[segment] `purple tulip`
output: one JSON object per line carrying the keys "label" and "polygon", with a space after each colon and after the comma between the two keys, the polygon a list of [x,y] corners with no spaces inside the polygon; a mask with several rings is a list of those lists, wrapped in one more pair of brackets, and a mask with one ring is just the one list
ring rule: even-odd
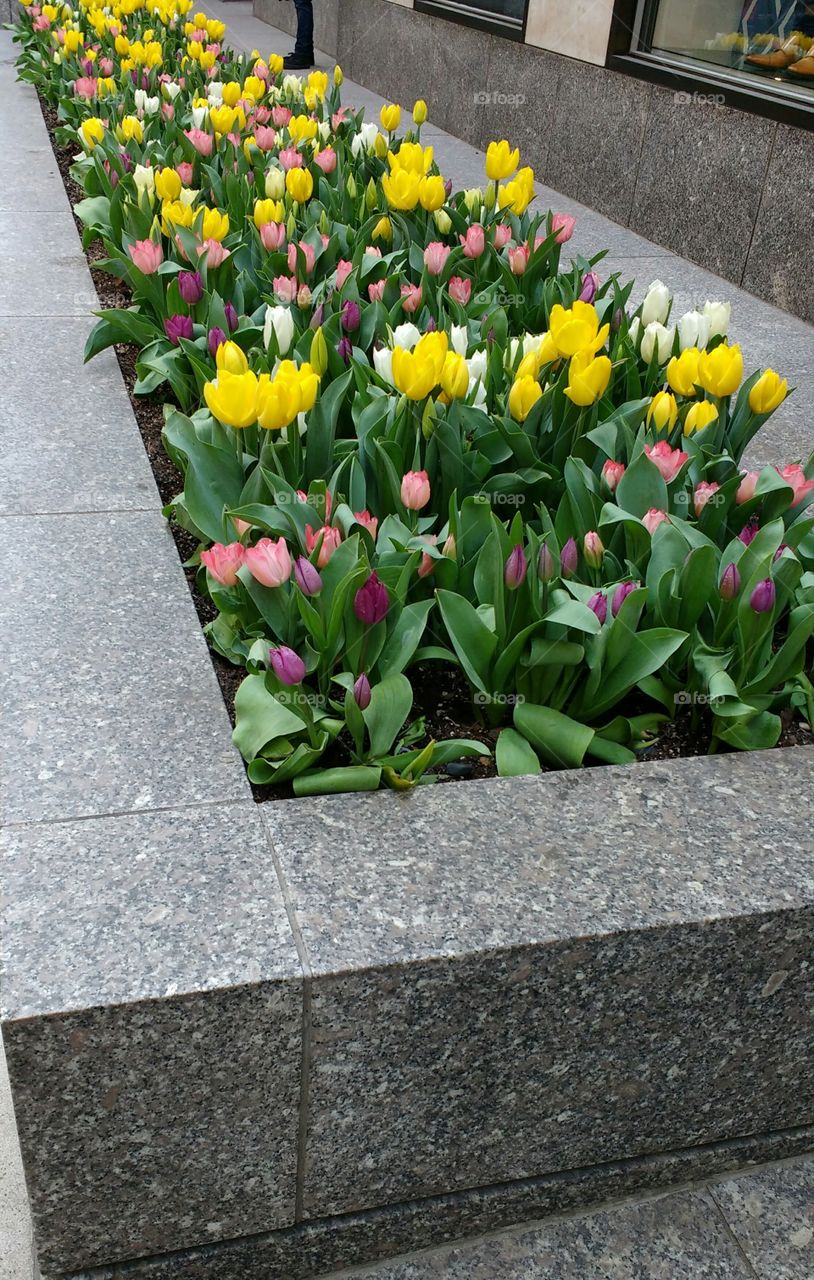
{"label": "purple tulip", "polygon": [[369,706],[371,699],[371,687],[367,676],[363,671],[353,685],[353,696],[360,710],[364,711]]}
{"label": "purple tulip", "polygon": [[741,587],[741,576],[735,564],[731,563],[727,567],[722,575],[719,587],[719,593],[722,599],[727,600],[733,600],[738,594]]}
{"label": "purple tulip", "polygon": [[741,542],[748,546],[752,542],[759,530],[759,523],[757,517],[753,516],[740,532],[739,537]]}
{"label": "purple tulip", "polygon": [[191,339],[193,335],[193,323],[190,316],[178,314],[165,319],[164,325],[166,336],[174,346],[178,346],[182,338]]}
{"label": "purple tulip", "polygon": [[611,329],[613,333],[617,333],[620,329],[624,318],[624,313],[621,308],[617,308],[614,312],[611,319]]}
{"label": "purple tulip", "polygon": [[767,613],[773,609],[776,597],[775,585],[771,578],[766,578],[758,583],[752,592],[750,598],[751,608],[757,613]]}
{"label": "purple tulip", "polygon": [[277,648],[270,649],[270,661],[273,670],[279,681],[288,686],[293,686],[301,683],[305,675],[305,664],[296,652],[287,646],[281,646]]}
{"label": "purple tulip", "polygon": [[444,185],[445,193],[447,200],[451,196],[453,188],[453,183],[452,179],[447,179]]}
{"label": "purple tulip", "polygon": [[343,303],[341,310],[341,318],[342,326],[346,332],[350,333],[354,332],[359,328],[361,320],[361,311],[358,303],[352,300],[348,300]]}
{"label": "purple tulip", "polygon": [[504,569],[504,580],[507,587],[512,590],[521,587],[526,577],[528,566],[528,562],[522,545],[518,544],[514,546],[506,561]]}
{"label": "purple tulip", "polygon": [[601,591],[597,591],[588,601],[588,607],[595,613],[601,624],[605,623],[607,616],[607,601],[605,596]]}
{"label": "purple tulip", "polygon": [[578,552],[576,542],[574,538],[570,537],[562,547],[560,560],[561,566],[561,573],[563,577],[571,577],[576,570],[578,561]]}
{"label": "purple tulip", "polygon": [[195,305],[200,301],[203,295],[203,287],[200,272],[180,272],[178,276],[179,291],[184,302],[188,305]]}
{"label": "purple tulip", "polygon": [[543,543],[540,549],[538,560],[538,574],[542,581],[547,582],[551,581],[557,574],[557,566],[553,555],[547,544]]}
{"label": "purple tulip", "polygon": [[211,357],[215,359],[219,346],[223,344],[227,341],[227,336],[221,328],[216,326],[209,330],[208,337],[208,347]]}
{"label": "purple tulip", "polygon": [[611,611],[614,618],[617,616],[624,602],[627,598],[640,584],[636,582],[623,582],[618,585],[615,590],[612,598]]}
{"label": "purple tulip", "polygon": [[775,562],[783,556],[783,552],[789,548],[788,544],[784,543],[781,543],[774,555],[773,562]]}
{"label": "purple tulip", "polygon": [[596,295],[600,283],[598,275],[594,272],[589,272],[583,277],[581,290],[579,296],[579,300],[588,303],[592,303]]}
{"label": "purple tulip", "polygon": [[336,351],[342,359],[345,365],[349,365],[352,358],[353,347],[351,341],[347,336],[343,336],[340,340],[336,347]]}
{"label": "purple tulip", "polygon": [[229,328],[233,333],[237,328],[239,321],[237,312],[231,301],[226,301],[224,308],[225,317]]}
{"label": "purple tulip", "polygon": [[325,307],[324,302],[320,302],[317,307],[313,310],[311,319],[309,323],[309,328],[316,329],[320,327],[324,321],[325,311]]}
{"label": "purple tulip", "polygon": [[294,566],[294,577],[297,585],[305,596],[309,597],[317,595],[322,589],[323,584],[322,579],[316,567],[305,556],[299,556],[296,560]]}
{"label": "purple tulip", "polygon": [[363,586],[356,593],[354,600],[354,611],[358,620],[368,626],[377,624],[385,618],[389,607],[389,599],[387,590],[374,570]]}
{"label": "purple tulip", "polygon": [[435,332],[437,329],[437,323],[433,317],[429,317],[429,318],[425,326],[425,332]]}

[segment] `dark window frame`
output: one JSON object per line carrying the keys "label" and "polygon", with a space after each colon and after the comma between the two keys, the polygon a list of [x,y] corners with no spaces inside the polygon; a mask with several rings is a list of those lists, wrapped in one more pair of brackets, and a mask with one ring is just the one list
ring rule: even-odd
{"label": "dark window frame", "polygon": [[[793,90],[785,92],[771,87],[772,82],[756,79],[754,87],[733,71],[698,62],[690,63],[678,57],[652,49],[652,37],[659,0],[615,0],[606,65],[609,69],[683,92],[721,95],[724,105],[809,130],[814,129],[814,100],[809,104],[803,95],[795,96]],[[638,39],[634,38],[639,23]]]}
{"label": "dark window frame", "polygon": [[[499,18],[468,11],[463,7],[467,0],[458,0],[462,5],[461,9],[448,8],[444,0],[414,0],[414,8],[415,12],[442,19],[456,25],[462,25],[496,35],[513,42],[524,43],[528,16],[529,0],[524,0],[524,8],[522,24],[517,27],[501,22]],[[455,5],[456,0],[449,1]]]}

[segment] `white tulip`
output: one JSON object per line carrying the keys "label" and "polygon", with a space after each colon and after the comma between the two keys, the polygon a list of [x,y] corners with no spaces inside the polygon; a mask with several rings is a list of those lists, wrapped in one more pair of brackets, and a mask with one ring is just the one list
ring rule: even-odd
{"label": "white tulip", "polygon": [[466,361],[470,376],[470,380],[483,380],[486,375],[488,360],[487,352],[484,348],[474,352],[472,356]]}
{"label": "white tulip", "polygon": [[656,351],[659,364],[665,364],[671,355],[675,336],[675,327],[667,328],[659,322],[651,322],[645,327],[641,342],[641,356],[649,365]]}
{"label": "white tulip", "polygon": [[408,350],[412,350],[419,340],[421,336],[419,329],[411,322],[407,322],[398,326],[392,333],[392,343],[393,347],[399,347]]}
{"label": "white tulip", "polygon": [[629,337],[634,346],[638,346],[641,336],[642,328],[641,319],[637,316],[629,323]]}
{"label": "white tulip", "polygon": [[709,338],[721,337],[726,338],[731,318],[731,304],[707,300],[704,305],[703,314],[710,321]]}
{"label": "white tulip", "polygon": [[207,95],[210,101],[217,103],[221,103],[223,99],[223,95],[224,87],[222,82],[212,80],[207,87]]}
{"label": "white tulip", "polygon": [[462,356],[466,356],[468,348],[468,331],[467,326],[463,325],[459,326],[453,325],[450,332],[450,339],[453,350]]}
{"label": "white tulip", "polygon": [[329,139],[331,131],[330,124],[328,121],[321,121],[318,126],[318,136],[321,141],[325,142]]}
{"label": "white tulip", "polygon": [[272,332],[276,335],[279,356],[285,356],[291,346],[294,336],[294,321],[289,307],[281,305],[267,306],[263,330],[264,343],[267,348],[271,340]]}
{"label": "white tulip", "polygon": [[393,380],[392,371],[392,351],[386,347],[381,347],[373,350],[373,356],[374,368],[381,378],[392,384]]}
{"label": "white tulip", "polygon": [[155,177],[153,168],[137,164],[134,169],[133,177],[139,195],[146,194],[151,200],[155,191]]}
{"label": "white tulip", "polygon": [[166,98],[170,101],[174,101],[180,92],[182,87],[176,82],[172,81],[168,81],[163,83],[163,91]]}
{"label": "white tulip", "polygon": [[294,75],[289,75],[284,78],[282,86],[283,92],[287,95],[300,96],[302,92],[302,79]]}
{"label": "white tulip", "polygon": [[706,346],[710,336],[710,323],[709,318],[696,310],[684,314],[677,323],[680,350],[683,351],[693,346],[703,350]]}
{"label": "white tulip", "polygon": [[379,131],[375,123],[371,122],[361,124],[359,133],[353,138],[351,145],[351,149],[353,157],[358,157],[363,149],[369,153],[373,150]]}
{"label": "white tulip", "polygon": [[664,324],[669,314],[672,298],[668,288],[661,280],[655,280],[650,285],[642,306],[641,316],[642,324],[646,327],[654,322]]}
{"label": "white tulip", "polygon": [[181,204],[186,207],[192,207],[200,194],[200,190],[182,187],[179,194],[178,199]]}
{"label": "white tulip", "polygon": [[265,193],[267,198],[276,201],[281,200],[285,192],[285,174],[282,169],[271,166],[266,174],[265,181]]}
{"label": "white tulip", "polygon": [[208,107],[204,106],[192,107],[191,114],[193,127],[201,129],[205,123],[208,113]]}

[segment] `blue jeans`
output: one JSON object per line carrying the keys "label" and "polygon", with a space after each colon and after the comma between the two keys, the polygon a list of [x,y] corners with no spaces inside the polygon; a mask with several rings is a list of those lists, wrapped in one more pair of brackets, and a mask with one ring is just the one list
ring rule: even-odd
{"label": "blue jeans", "polygon": [[294,52],[300,54],[311,54],[313,50],[313,29],[314,25],[312,0],[294,0],[297,16],[297,32]]}

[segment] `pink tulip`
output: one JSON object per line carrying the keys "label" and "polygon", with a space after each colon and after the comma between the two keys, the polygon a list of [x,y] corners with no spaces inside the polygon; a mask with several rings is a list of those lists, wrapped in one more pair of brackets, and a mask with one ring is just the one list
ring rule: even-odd
{"label": "pink tulip", "polygon": [[452,299],[464,306],[468,304],[471,296],[472,288],[472,283],[470,279],[457,276],[452,276],[449,282],[449,294]]}
{"label": "pink tulip", "polygon": [[336,168],[337,160],[336,152],[331,147],[326,147],[320,151],[314,156],[314,160],[317,165],[324,174],[328,175],[334,172]]}
{"label": "pink tulip", "polygon": [[304,167],[304,162],[303,157],[297,149],[293,147],[289,147],[279,151],[279,159],[283,169],[287,171],[296,168]]}
{"label": "pink tulip", "polygon": [[254,136],[256,144],[260,150],[264,152],[272,150],[276,144],[277,136],[276,131],[272,128],[256,124],[254,130]]}
{"label": "pink tulip", "polygon": [[50,25],[50,21],[45,15],[38,15],[35,19],[32,25],[34,31],[39,32],[49,29]]}
{"label": "pink tulip", "polygon": [[352,272],[353,266],[352,261],[340,259],[337,263],[336,270],[336,289],[341,290],[344,284]]}
{"label": "pink tulip", "polygon": [[700,517],[701,513],[703,509],[720,487],[716,482],[700,482],[696,487],[694,491],[694,509],[696,517]]}
{"label": "pink tulip", "polygon": [[460,241],[463,248],[464,256],[473,259],[480,257],[485,252],[485,232],[483,226],[477,223],[469,226],[465,236],[460,236]]}
{"label": "pink tulip", "polygon": [[342,541],[340,530],[328,525],[323,526],[315,532],[310,524],[305,527],[305,537],[306,549],[309,556],[312,554],[320,538],[323,539],[317,562],[319,568],[325,567]]}
{"label": "pink tulip", "polygon": [[296,298],[297,304],[299,308],[304,309],[311,305],[312,297],[312,293],[308,285],[303,283],[298,287]]}
{"label": "pink tulip", "polygon": [[[433,571],[435,564],[434,558],[426,552],[423,552],[417,571],[417,577],[424,578],[430,575]],[[425,543],[434,546],[437,542],[437,535],[424,535],[422,539]]]}
{"label": "pink tulip", "polygon": [[411,471],[404,475],[401,484],[401,502],[407,510],[420,511],[430,500],[430,485],[427,471]]}
{"label": "pink tulip", "polygon": [[144,275],[150,275],[156,273],[164,258],[161,245],[151,240],[147,239],[134,242],[128,250],[134,264]]}
{"label": "pink tulip", "polygon": [[193,127],[192,129],[185,131],[185,135],[199,154],[204,157],[211,156],[213,148],[213,137],[204,131]]}
{"label": "pink tulip", "polygon": [[289,270],[293,275],[298,269],[299,255],[298,250],[300,250],[305,260],[305,274],[311,274],[314,268],[315,262],[315,250],[311,245],[301,240],[296,247],[292,242],[288,247],[288,253],[287,258]]}
{"label": "pink tulip", "polygon": [[381,301],[384,294],[386,280],[380,280],[369,285],[367,291],[370,302]]}
{"label": "pink tulip", "polygon": [[207,266],[214,269],[222,264],[230,255],[231,251],[227,249],[218,241],[210,238],[202,242],[198,247],[197,251],[200,257],[205,251],[207,254]]}
{"label": "pink tulip", "polygon": [[193,181],[194,171],[194,167],[192,163],[188,162],[179,162],[176,167],[176,171],[184,187],[189,187]]}
{"label": "pink tulip", "polygon": [[242,537],[253,527],[251,523],[233,516],[230,519],[239,537]]}
{"label": "pink tulip", "polygon": [[506,246],[512,238],[512,230],[510,226],[505,224],[495,224],[493,235],[495,247],[499,250]]}
{"label": "pink tulip", "polygon": [[644,526],[652,536],[659,525],[666,521],[669,521],[669,517],[665,511],[655,508],[650,508],[641,521]]}
{"label": "pink tulip", "polygon": [[292,117],[292,112],[288,107],[281,105],[272,106],[271,117],[276,128],[282,128],[286,126]]}
{"label": "pink tulip", "polygon": [[270,222],[262,225],[260,229],[260,238],[264,248],[268,251],[279,251],[285,246],[286,240],[286,235],[284,223],[278,223]]}
{"label": "pink tulip", "polygon": [[603,466],[601,475],[611,493],[615,493],[619,482],[624,474],[626,469],[624,464],[609,459]]}
{"label": "pink tulip", "polygon": [[807,480],[801,464],[789,464],[782,468],[777,468],[779,476],[793,489],[794,495],[792,505],[797,506],[814,488],[814,480]]}
{"label": "pink tulip", "polygon": [[367,509],[354,513],[354,519],[367,530],[375,541],[379,522],[377,518],[371,515]]}
{"label": "pink tulip", "polygon": [[754,497],[757,483],[759,478],[759,472],[755,471],[749,471],[743,474],[741,482],[735,496],[736,503],[740,505],[749,501]]}
{"label": "pink tulip", "polygon": [[331,117],[331,129],[335,132],[339,129],[340,125],[346,121],[348,108],[343,106],[338,109]]}
{"label": "pink tulip", "polygon": [[[267,125],[272,113],[269,108],[262,105],[257,105],[254,109],[251,115],[252,129],[258,126],[262,127]],[[254,74],[259,74],[256,70]]]}
{"label": "pink tulip", "polygon": [[297,281],[292,277],[280,276],[273,279],[273,290],[279,302],[291,303],[296,299],[297,293]]}
{"label": "pink tulip", "polygon": [[93,99],[96,95],[97,89],[96,79],[92,77],[80,77],[74,83],[74,92],[75,96],[89,100]]}
{"label": "pink tulip", "polygon": [[440,242],[431,242],[424,251],[424,262],[430,275],[435,276],[440,275],[444,268],[445,264],[450,252],[450,248]]}
{"label": "pink tulip", "polygon": [[115,65],[112,59],[108,57],[103,57],[99,59],[99,69],[102,75],[106,77],[113,75]]}
{"label": "pink tulip", "polygon": [[510,268],[514,275],[519,276],[524,274],[527,266],[530,254],[528,245],[524,244],[508,250],[508,256]]}
{"label": "pink tulip", "polygon": [[382,257],[382,251],[378,246],[372,245],[368,245],[365,249],[365,255],[380,258]]}
{"label": "pink tulip", "polygon": [[245,548],[241,543],[236,542],[227,545],[216,543],[209,549],[201,552],[200,559],[212,577],[225,586],[234,586],[238,579],[238,571],[245,562]]}
{"label": "pink tulip", "polygon": [[666,483],[670,483],[675,479],[682,467],[689,457],[687,453],[677,449],[672,449],[666,440],[661,440],[655,446],[644,445],[645,453],[652,463],[656,466]]}
{"label": "pink tulip", "polygon": [[163,102],[161,108],[162,118],[166,121],[170,122],[174,119],[175,113],[175,106],[171,103]]}
{"label": "pink tulip", "polygon": [[420,286],[406,284],[401,286],[402,305],[404,310],[408,314],[413,314],[420,308],[422,301],[422,291]]}
{"label": "pink tulip", "polygon": [[263,585],[270,588],[280,587],[290,577],[292,566],[291,559],[285,539],[281,536],[276,541],[267,537],[260,539],[256,545],[245,549],[245,562],[252,576]]}
{"label": "pink tulip", "polygon": [[564,214],[552,214],[552,231],[558,244],[563,244],[570,240],[573,234],[576,224],[576,218],[570,215]]}

